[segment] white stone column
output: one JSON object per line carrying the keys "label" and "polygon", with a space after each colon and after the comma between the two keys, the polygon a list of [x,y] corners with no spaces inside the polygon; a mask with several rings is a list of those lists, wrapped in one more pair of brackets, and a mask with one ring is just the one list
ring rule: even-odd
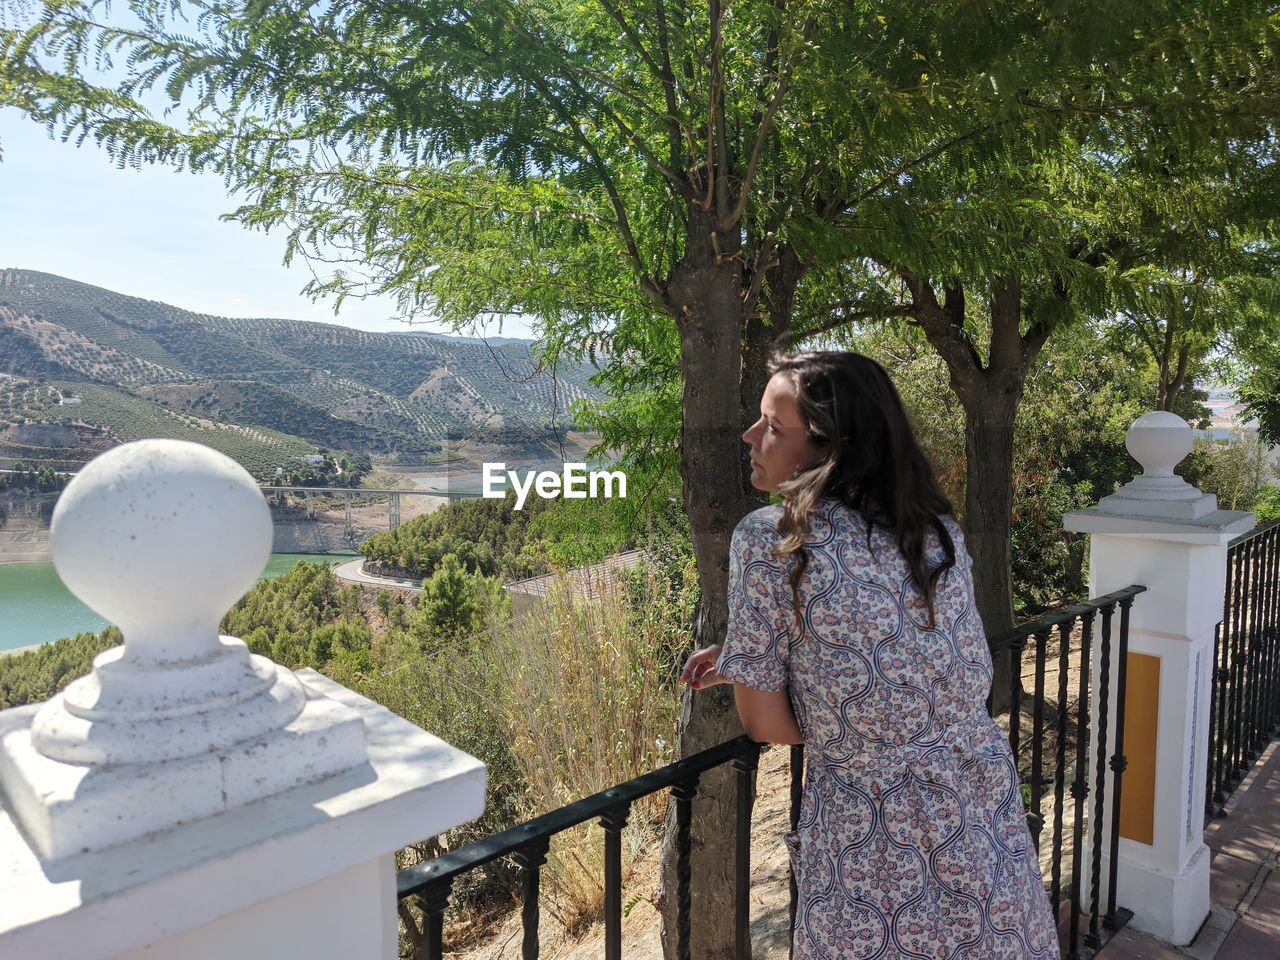
{"label": "white stone column", "polygon": [[255,582],[271,551],[270,510],[252,478],[234,462],[202,445],[153,439],[118,447],[90,463],[65,490],[54,513],[51,534],[55,567],[71,591],[123,630],[125,644],[97,657],[93,670],[47,702],[0,713],[0,957],[90,960],[97,958],[393,958],[397,955],[394,850],[472,819],[484,810],[484,764],[313,671],[290,672],[217,631],[223,612]]}
{"label": "white stone column", "polygon": [[[1216,497],[1204,494],[1172,471],[1191,449],[1193,432],[1183,419],[1167,412],[1152,412],[1138,419],[1127,433],[1126,445],[1145,473],[1093,508],[1067,514],[1065,529],[1090,533],[1090,592],[1094,597],[1135,583],[1148,587],[1133,604],[1130,621],[1125,750],[1130,762],[1124,783],[1116,882],[1117,905],[1134,911],[1133,926],[1174,944],[1189,944],[1209,913],[1209,850],[1202,841],[1214,631],[1222,610],[1228,541],[1254,525],[1252,514],[1217,509]],[[1108,845],[1104,845],[1100,900],[1106,910],[1110,864]],[[1111,709],[1115,704],[1118,652],[1113,644]],[[1096,639],[1091,687],[1096,691],[1100,665]],[[1110,808],[1104,825],[1090,824],[1090,839],[1098,826],[1109,839]],[[1096,743],[1090,742],[1090,774],[1096,769]],[[1114,753],[1114,721],[1105,755]],[[1092,731],[1098,729],[1095,704]]]}

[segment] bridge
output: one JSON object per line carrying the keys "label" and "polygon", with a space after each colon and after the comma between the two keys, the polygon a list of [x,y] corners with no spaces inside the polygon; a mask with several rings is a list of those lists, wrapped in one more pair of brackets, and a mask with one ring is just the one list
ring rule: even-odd
{"label": "bridge", "polygon": [[363,488],[298,486],[286,485],[261,485],[260,488],[268,499],[280,504],[285,494],[304,494],[307,519],[315,519],[315,494],[343,496],[345,514],[344,539],[351,540],[355,537],[351,516],[354,496],[386,496],[388,500],[388,513],[389,529],[396,529],[401,523],[400,505],[402,496],[426,496],[453,499],[474,499],[480,497],[480,492],[439,490],[432,488]]}

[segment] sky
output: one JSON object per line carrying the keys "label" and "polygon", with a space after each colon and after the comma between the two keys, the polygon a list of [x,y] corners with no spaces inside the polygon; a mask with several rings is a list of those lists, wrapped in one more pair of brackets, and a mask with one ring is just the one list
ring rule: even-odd
{"label": "sky", "polygon": [[[231,317],[263,317],[324,321],[372,331],[447,330],[441,324],[408,324],[398,319],[392,299],[347,301],[335,317],[331,302],[314,302],[300,292],[312,276],[306,264],[297,259],[290,267],[283,266],[284,232],[267,234],[218,219],[238,206],[218,176],[178,172],[168,167],[145,166],[139,171],[117,168],[107,154],[91,143],[81,147],[51,139],[45,129],[14,109],[0,109],[0,267],[38,270],[198,312]],[[530,337],[529,327],[517,318],[508,318],[501,333],[507,337]]]}

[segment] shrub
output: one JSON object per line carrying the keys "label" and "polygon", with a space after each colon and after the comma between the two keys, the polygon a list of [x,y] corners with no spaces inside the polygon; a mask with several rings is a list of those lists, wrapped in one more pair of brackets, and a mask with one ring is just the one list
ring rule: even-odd
{"label": "shrub", "polygon": [[1231,510],[1249,510],[1276,475],[1267,459],[1267,450],[1255,434],[1236,434],[1226,440],[1211,440],[1197,438],[1190,456],[1178,470],[1187,480],[1206,492],[1217,494],[1220,508]]}
{"label": "shrub", "polygon": [[47,700],[72,680],[89,672],[95,657],[100,653],[123,642],[123,637],[117,628],[109,627],[100,633],[83,633],[44,644],[32,650],[0,656],[0,710]]}
{"label": "shrub", "polygon": [[455,554],[446,554],[432,574],[423,584],[423,591],[418,600],[418,610],[411,622],[411,628],[420,639],[455,640],[478,630],[493,616],[505,617],[510,615],[510,601],[497,579],[468,572]]}
{"label": "shrub", "polygon": [[1253,509],[1257,522],[1261,524],[1280,518],[1280,485],[1273,484],[1264,488],[1259,494],[1253,505]]}

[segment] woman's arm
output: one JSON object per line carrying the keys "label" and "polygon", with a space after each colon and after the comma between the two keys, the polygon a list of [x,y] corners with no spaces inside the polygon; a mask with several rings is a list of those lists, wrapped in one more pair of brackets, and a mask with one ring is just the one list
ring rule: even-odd
{"label": "woman's arm", "polygon": [[761,691],[735,682],[734,689],[736,707],[747,735],[754,741],[784,744],[801,744],[805,741],[794,716],[787,690]]}
{"label": "woman's arm", "polygon": [[[734,683],[735,702],[741,721],[748,736],[755,741],[785,744],[802,744],[803,737],[794,716],[786,689],[775,691],[760,690],[738,683]],[[681,675],[681,680],[688,683],[696,690],[722,683],[733,682],[719,675],[715,667],[723,645],[715,645],[695,652],[688,660]]]}

